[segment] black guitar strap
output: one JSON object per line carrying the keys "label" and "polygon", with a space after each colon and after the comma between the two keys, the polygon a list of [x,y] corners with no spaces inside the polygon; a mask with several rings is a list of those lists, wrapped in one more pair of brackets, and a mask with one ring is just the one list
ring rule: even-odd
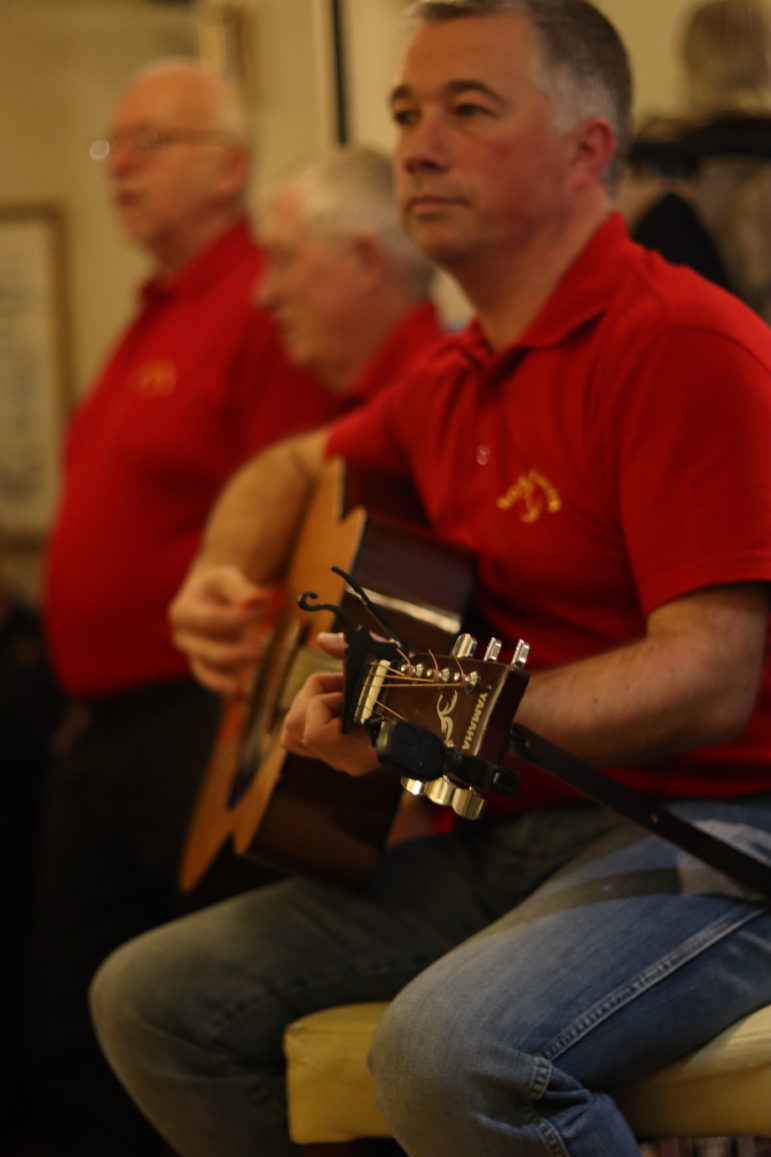
{"label": "black guitar strap", "polygon": [[510,743],[519,758],[550,773],[591,799],[613,810],[680,848],[771,901],[771,865],[710,834],[697,826],[682,819],[650,799],[611,778],[592,766],[520,725],[514,724],[510,732]]}

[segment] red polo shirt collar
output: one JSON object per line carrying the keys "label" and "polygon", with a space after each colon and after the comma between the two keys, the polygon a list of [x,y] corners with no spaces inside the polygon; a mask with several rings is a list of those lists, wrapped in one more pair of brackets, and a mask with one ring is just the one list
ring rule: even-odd
{"label": "red polo shirt collar", "polygon": [[246,219],[242,218],[218,238],[206,249],[194,258],[177,273],[169,277],[152,277],[140,287],[140,296],[145,306],[161,301],[198,297],[214,283],[223,279],[243,257],[244,247],[251,239],[251,230]]}
{"label": "red polo shirt collar", "polygon": [[542,349],[559,346],[576,330],[605,312],[622,272],[627,271],[630,254],[636,247],[628,236],[623,218],[620,213],[614,211],[599,228],[566,272],[544,305],[519,339],[501,351],[492,350],[476,319],[472,320],[467,328],[457,339],[458,349],[470,362],[489,366],[498,359],[506,362],[511,355],[525,349]]}

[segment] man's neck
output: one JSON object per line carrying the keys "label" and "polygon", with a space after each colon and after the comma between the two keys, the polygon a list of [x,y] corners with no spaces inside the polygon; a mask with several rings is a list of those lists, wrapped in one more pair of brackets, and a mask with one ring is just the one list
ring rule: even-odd
{"label": "man's neck", "polygon": [[520,248],[513,254],[503,248],[483,260],[474,261],[450,271],[470,300],[481,328],[494,350],[502,349],[519,339],[555,290],[561,279],[611,212],[610,202],[604,202],[592,212],[570,222],[550,236],[539,238],[525,252]]}
{"label": "man's neck", "polygon": [[330,358],[325,364],[313,367],[319,378],[330,392],[340,395],[350,393],[355,387],[360,377],[377,356],[391,334],[419,302],[399,290],[381,292],[369,301],[358,317],[351,319],[337,359]]}
{"label": "man's neck", "polygon": [[194,230],[183,236],[170,236],[159,238],[150,250],[153,260],[153,275],[161,280],[168,280],[174,277],[199,255],[207,249],[239,220],[241,213],[233,210],[213,216]]}

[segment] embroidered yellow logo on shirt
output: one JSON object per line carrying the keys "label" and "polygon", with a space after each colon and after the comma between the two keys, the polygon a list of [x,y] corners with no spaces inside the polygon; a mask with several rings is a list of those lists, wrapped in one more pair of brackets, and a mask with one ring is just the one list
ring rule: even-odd
{"label": "embroidered yellow logo on shirt", "polygon": [[133,378],[134,389],[139,393],[148,396],[166,396],[172,393],[177,384],[177,372],[175,364],[168,360],[157,360],[147,362],[141,365],[134,371]]}
{"label": "embroidered yellow logo on shirt", "polygon": [[539,519],[544,512],[555,513],[562,509],[562,500],[560,494],[544,475],[532,468],[525,474],[521,474],[518,479],[497,502],[497,506],[503,510],[518,508],[520,520],[526,523],[533,523]]}

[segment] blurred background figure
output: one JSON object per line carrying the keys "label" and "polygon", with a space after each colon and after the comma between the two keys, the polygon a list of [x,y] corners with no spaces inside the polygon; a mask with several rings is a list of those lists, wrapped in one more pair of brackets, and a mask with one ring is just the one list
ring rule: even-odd
{"label": "blurred background figure", "polygon": [[329,390],[360,401],[398,379],[428,354],[443,337],[435,308],[429,297],[434,268],[405,234],[396,214],[391,158],[374,149],[356,145],[331,150],[299,165],[269,198],[262,216],[262,237],[269,263],[259,291],[262,304],[273,314],[289,357],[295,364],[312,369]]}
{"label": "blurred background figure", "polygon": [[686,139],[695,156],[703,156],[696,183],[695,206],[718,247],[733,290],[771,323],[771,8],[766,0],[710,0],[693,11],[684,28],[681,42],[686,100],[696,122]]}
{"label": "blurred background figure", "polygon": [[679,263],[688,264],[741,297],[766,320],[771,321],[771,9],[766,0],[708,0],[690,10],[683,23],[679,43],[684,114],[682,118],[656,118],[643,125],[631,150],[632,178],[623,189],[622,204],[636,239]]}
{"label": "blurred background figure", "polygon": [[707,0],[691,9],[683,24],[680,41],[680,53],[683,69],[683,104],[697,122],[743,114],[753,116],[771,114],[771,10],[765,0]]}
{"label": "blurred background figure", "polygon": [[[114,1081],[94,1043],[85,1007],[86,986],[96,966],[115,944],[180,912],[176,878],[185,825],[216,726],[220,704],[189,678],[186,659],[172,647],[166,607],[198,547],[201,528],[218,490],[241,461],[272,440],[325,422],[348,403],[287,362],[270,316],[255,301],[265,261],[246,220],[246,199],[251,165],[246,113],[236,86],[190,61],[166,60],[142,70],[119,101],[108,136],[91,149],[105,167],[111,199],[123,232],[149,256],[151,277],[142,289],[137,313],[117,342],[91,391],[74,414],[64,453],[62,498],[48,548],[43,610],[56,673],[73,703],[69,718],[70,748],[53,771],[46,800],[37,919],[29,972],[30,1060],[44,1132],[56,1154],[151,1154],[164,1149]],[[233,862],[185,907],[237,890],[240,863]]]}

